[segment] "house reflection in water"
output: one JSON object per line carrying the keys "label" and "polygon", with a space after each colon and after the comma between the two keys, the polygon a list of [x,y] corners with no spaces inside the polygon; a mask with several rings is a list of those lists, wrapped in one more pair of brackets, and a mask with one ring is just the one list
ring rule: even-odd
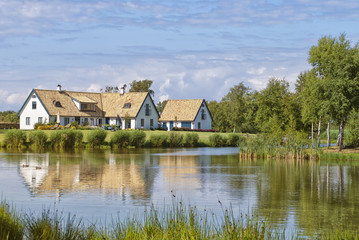
{"label": "house reflection in water", "polygon": [[[71,161],[64,159],[53,157],[51,161],[49,154],[41,155],[27,155],[26,159],[20,161],[19,167],[20,173],[33,196],[42,195],[54,194],[59,202],[62,194],[74,192],[99,192],[106,195],[115,195],[124,197],[130,196],[134,199],[150,199],[151,187],[154,178],[153,174],[147,174],[143,166],[139,165],[136,160],[136,155],[126,155],[126,158],[120,155],[109,153],[102,155],[102,158],[91,159],[91,157],[83,153],[82,157],[76,161]],[[142,158],[140,164],[147,163]]]}

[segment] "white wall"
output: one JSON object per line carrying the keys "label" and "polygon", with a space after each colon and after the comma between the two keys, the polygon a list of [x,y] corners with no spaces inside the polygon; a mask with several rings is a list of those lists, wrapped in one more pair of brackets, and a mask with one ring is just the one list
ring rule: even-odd
{"label": "white wall", "polygon": [[[144,119],[144,124],[143,128],[145,129],[149,129],[151,128],[150,123],[150,119],[153,119],[153,128],[157,128],[158,124],[158,117],[156,109],[154,105],[149,96],[148,94],[137,116],[136,121],[134,126],[133,126],[131,121],[131,128],[141,129],[141,119]],[[146,116],[146,104],[149,104],[150,110],[150,115],[148,116]]]}
{"label": "white wall", "polygon": [[[200,108],[200,109],[196,117],[194,122],[192,122],[192,129],[198,129],[198,124],[200,121],[201,129],[211,129],[211,118],[209,112],[205,104]],[[204,114],[205,112],[206,117],[203,121],[201,117],[202,115],[202,109],[204,109]]]}
{"label": "white wall", "polygon": [[[41,117],[43,122],[49,122],[49,116],[37,96],[33,93],[31,97],[29,99],[27,103],[26,103],[20,116],[20,129],[34,129],[34,124],[38,122],[38,118]],[[30,117],[30,124],[26,126],[26,117]],[[32,102],[35,101],[36,103],[36,109],[32,109]],[[31,98],[34,94],[37,98]]]}

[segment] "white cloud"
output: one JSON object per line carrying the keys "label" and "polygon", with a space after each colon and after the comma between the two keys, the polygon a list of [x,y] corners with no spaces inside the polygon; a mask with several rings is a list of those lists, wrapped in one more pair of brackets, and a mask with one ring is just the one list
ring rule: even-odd
{"label": "white cloud", "polygon": [[88,87],[86,91],[91,92],[99,92],[100,90],[101,89],[105,87],[102,87],[98,84],[91,84],[89,88]]}
{"label": "white cloud", "polygon": [[16,93],[12,93],[14,94],[10,94],[6,99],[6,103],[11,104],[11,105],[14,104],[18,104],[23,103],[25,99],[24,98],[24,94]]}
{"label": "white cloud", "polygon": [[262,67],[258,68],[252,68],[247,71],[248,74],[255,75],[261,75],[266,71],[266,67]]}

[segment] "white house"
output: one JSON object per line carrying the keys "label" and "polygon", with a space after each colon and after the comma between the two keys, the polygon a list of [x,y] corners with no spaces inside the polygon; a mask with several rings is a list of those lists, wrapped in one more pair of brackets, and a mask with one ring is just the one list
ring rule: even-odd
{"label": "white house", "polygon": [[100,126],[104,124],[113,124],[119,126],[123,129],[128,128],[136,129],[143,128],[148,129],[157,127],[159,115],[150,94],[146,92],[114,93],[102,93],[82,92],[68,91],[62,90],[60,84],[57,90],[49,90],[33,89],[22,106],[18,113],[20,117],[20,129],[33,129],[35,123],[46,123],[53,122],[62,125],[66,125],[75,121],[82,125],[87,124],[91,126]]}
{"label": "white house", "polygon": [[211,129],[211,124],[213,119],[206,103],[204,99],[189,99],[185,100],[168,100],[158,121],[166,125],[168,130],[172,130],[173,127],[177,127],[181,128],[186,127],[192,129]]}

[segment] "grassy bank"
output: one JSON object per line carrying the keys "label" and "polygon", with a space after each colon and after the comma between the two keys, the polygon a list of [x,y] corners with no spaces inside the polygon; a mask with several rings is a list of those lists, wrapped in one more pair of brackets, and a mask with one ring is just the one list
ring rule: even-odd
{"label": "grassy bank", "polygon": [[[40,213],[19,213],[10,208],[8,204],[3,201],[0,205],[0,239],[27,240],[33,239],[40,240],[55,239],[53,240],[71,239],[75,240],[80,239],[92,240],[99,239],[105,240],[114,239],[149,239],[153,240],[160,239],[204,239],[202,240],[216,239],[302,239],[304,236],[297,236],[296,231],[289,236],[285,234],[285,229],[276,229],[272,227],[265,221],[261,220],[256,217],[245,214],[235,217],[231,209],[224,209],[223,214],[218,216],[207,210],[200,211],[194,206],[184,206],[181,202],[173,204],[172,206],[158,209],[153,206],[146,210],[141,217],[137,215],[127,217],[124,221],[118,220],[114,220],[106,226],[100,228],[93,223],[87,223],[86,226],[82,220],[71,214],[65,215],[56,211],[44,210]],[[337,229],[335,228],[327,232],[320,232],[320,228],[315,236],[308,236],[318,239],[359,239],[359,234],[358,230],[346,229]]]}
{"label": "grassy bank", "polygon": [[114,147],[116,148],[121,147],[198,147],[211,146],[215,147],[228,146],[238,146],[239,134],[224,133],[202,132],[170,131],[172,132],[161,131],[127,130],[110,131],[106,130],[81,130],[68,129],[64,130],[0,130],[0,145],[4,147],[18,148],[19,147],[25,148],[29,147],[42,148],[52,147],[56,148],[79,148],[86,147],[95,148],[99,147],[103,148]]}

